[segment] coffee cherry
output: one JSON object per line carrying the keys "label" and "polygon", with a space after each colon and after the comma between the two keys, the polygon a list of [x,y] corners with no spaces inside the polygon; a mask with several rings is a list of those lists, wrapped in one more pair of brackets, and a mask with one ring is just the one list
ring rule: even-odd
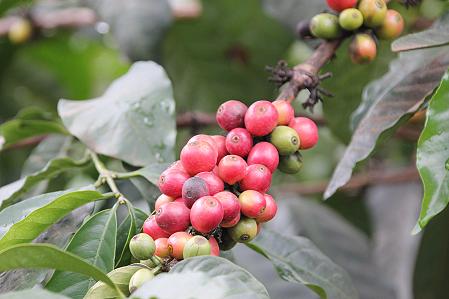
{"label": "coffee cherry", "polygon": [[199,199],[194,203],[190,212],[190,221],[194,229],[202,233],[207,233],[211,231],[217,227],[221,222],[223,218],[224,213],[223,208],[219,200],[211,196],[206,196]]}
{"label": "coffee cherry", "polygon": [[199,134],[192,137],[188,140],[187,144],[191,142],[199,141],[203,141],[208,143],[214,150],[218,160],[218,147],[215,141],[215,139],[208,135],[203,134]]}
{"label": "coffee cherry", "polygon": [[338,17],[334,15],[327,13],[322,13],[312,17],[310,25],[310,29],[313,35],[318,38],[327,39],[334,39],[340,37],[342,33],[341,29],[338,22]]}
{"label": "coffee cherry", "polygon": [[155,204],[155,208],[153,209],[157,211],[163,204],[170,202],[173,202],[175,199],[164,194],[162,194],[156,199]]}
{"label": "coffee cherry", "polygon": [[204,141],[195,141],[189,143],[185,146],[183,148],[180,155],[180,159],[185,170],[191,175],[195,175],[201,172],[210,171],[214,168],[217,162],[218,151],[215,149],[208,143]]}
{"label": "coffee cherry", "polygon": [[402,32],[404,28],[404,21],[400,13],[394,10],[390,9],[388,9],[384,21],[380,27],[375,30],[376,34],[379,38],[388,40],[390,39],[394,39],[401,35]]}
{"label": "coffee cherry", "polygon": [[184,184],[182,190],[182,197],[184,200],[185,205],[189,208],[191,208],[195,201],[201,197],[209,195],[209,189],[207,184],[206,181],[201,178],[197,177],[192,177],[187,180]]}
{"label": "coffee cherry", "polygon": [[240,182],[240,188],[242,191],[247,190],[253,190],[265,193],[269,188],[271,184],[272,177],[271,173],[267,167],[261,164],[254,164],[247,167],[246,174],[244,178]]}
{"label": "coffee cherry", "polygon": [[161,175],[158,182],[158,186],[160,191],[164,194],[173,198],[181,197],[182,193],[182,187],[184,183],[190,176],[185,172],[178,170],[165,170]]}
{"label": "coffee cherry", "polygon": [[313,38],[313,36],[310,30],[310,20],[303,20],[298,23],[296,27],[296,35],[301,39],[308,39]]}
{"label": "coffee cherry", "polygon": [[217,161],[220,161],[224,156],[228,155],[228,153],[226,147],[226,137],[219,135],[215,135],[211,136],[214,140],[217,146],[218,152],[218,156]]}
{"label": "coffee cherry", "polygon": [[297,152],[288,156],[282,156],[280,157],[279,170],[285,173],[290,174],[295,174],[299,172],[302,167],[303,163],[302,162],[302,158],[301,153]]}
{"label": "coffee cherry", "polygon": [[198,235],[196,235],[187,241],[184,247],[183,252],[183,258],[186,259],[191,257],[209,255],[211,254],[211,246],[209,242],[205,237]]}
{"label": "coffee cherry", "polygon": [[272,174],[276,169],[279,162],[279,154],[275,146],[268,142],[260,142],[255,145],[251,150],[247,158],[248,165],[259,164],[265,165],[270,171]]}
{"label": "coffee cherry", "polygon": [[248,217],[252,218],[256,218],[262,214],[266,206],[266,202],[264,196],[260,192],[253,190],[246,190],[240,194],[238,198],[240,205],[242,214]]}
{"label": "coffee cherry", "polygon": [[299,137],[300,141],[300,149],[308,149],[314,147],[318,140],[319,139],[318,128],[314,121],[308,118],[304,117],[296,117],[289,123],[289,127],[294,128],[297,133]]}
{"label": "coffee cherry", "polygon": [[146,282],[154,278],[154,275],[152,271],[146,268],[143,268],[134,273],[129,282],[129,292],[131,293],[138,289],[140,287]]}
{"label": "coffee cherry", "polygon": [[156,221],[156,220],[155,216],[150,216],[150,217],[146,219],[143,225],[143,232],[147,234],[153,238],[154,240],[158,240],[160,238],[167,238],[171,235],[160,228]]}
{"label": "coffee cherry", "polygon": [[342,28],[349,31],[353,31],[359,28],[363,25],[363,16],[361,12],[357,9],[353,8],[348,8],[350,9],[344,9],[339,16],[339,23]]}
{"label": "coffee cherry", "polygon": [[211,251],[210,255],[215,256],[219,256],[220,254],[220,249],[217,241],[212,235],[209,239],[210,247],[211,247]]}
{"label": "coffee cherry", "polygon": [[375,42],[371,36],[367,34],[357,34],[353,39],[349,47],[349,51],[350,57],[353,63],[360,64],[368,63],[374,60],[376,56],[377,51],[377,47]]}
{"label": "coffee cherry", "polygon": [[183,231],[187,229],[190,223],[190,210],[183,203],[177,202],[171,202],[163,205],[157,210],[156,215],[156,221],[159,227],[163,230],[169,233],[174,233],[179,231]]}
{"label": "coffee cherry", "polygon": [[295,152],[299,149],[300,144],[300,140],[298,134],[295,129],[287,126],[277,126],[270,136],[270,142],[275,146],[278,151],[280,155],[287,155],[291,154]]}
{"label": "coffee cherry", "polygon": [[228,152],[232,155],[237,155],[242,157],[246,157],[249,153],[253,145],[253,140],[250,133],[246,129],[242,128],[235,128],[229,132],[226,138],[226,148]]}
{"label": "coffee cherry", "polygon": [[257,101],[251,105],[245,115],[245,119],[244,120],[246,129],[254,136],[264,136],[269,134],[276,127],[278,119],[278,113],[275,107],[271,102],[267,101]]}
{"label": "coffee cherry", "polygon": [[186,232],[177,232],[173,234],[168,238],[168,245],[170,256],[178,260],[182,260],[183,258],[183,252],[186,242],[192,238],[192,236]]}
{"label": "coffee cherry", "polygon": [[264,197],[266,201],[266,205],[265,209],[262,214],[257,217],[256,220],[258,223],[267,222],[274,218],[277,212],[277,205],[275,201],[272,196],[268,194],[264,194]]}
{"label": "coffee cherry", "polygon": [[244,127],[244,120],[245,114],[248,109],[246,105],[239,101],[234,100],[230,100],[222,104],[218,109],[216,116],[216,120],[220,127],[227,131],[240,127]]}
{"label": "coffee cherry", "polygon": [[185,201],[184,198],[180,197],[181,198],[177,198],[177,199],[173,201],[176,202],[181,203],[185,205]]}
{"label": "coffee cherry", "polygon": [[361,0],[358,7],[363,16],[365,26],[372,28],[374,28],[382,25],[386,16],[387,11],[387,7],[384,0]]}
{"label": "coffee cherry", "polygon": [[221,221],[223,222],[219,225],[224,228],[229,228],[234,226],[239,222],[241,217],[240,213],[233,218],[233,219],[226,221]]}
{"label": "coffee cherry", "polygon": [[187,172],[182,165],[181,161],[180,160],[176,160],[178,161],[173,162],[167,169],[166,171],[173,170],[177,170],[187,173]]}
{"label": "coffee cherry", "polygon": [[241,180],[245,176],[247,164],[244,159],[239,156],[233,155],[226,155],[220,162],[218,166],[218,174],[221,179],[228,184],[232,185]]}
{"label": "coffee cherry", "polygon": [[330,8],[338,12],[340,12],[346,9],[351,8],[356,6],[357,2],[357,0],[327,0],[327,3]]}
{"label": "coffee cherry", "polygon": [[215,198],[220,202],[224,212],[223,217],[222,223],[230,221],[236,218],[240,213],[240,205],[237,196],[232,193],[232,192],[227,191],[223,191],[214,195]]}
{"label": "coffee cherry", "polygon": [[8,33],[8,37],[11,43],[15,44],[19,44],[23,43],[27,41],[31,38],[33,31],[32,25],[29,20],[21,18],[13,23],[10,27]]}
{"label": "coffee cherry", "polygon": [[129,248],[131,253],[133,257],[139,260],[144,260],[148,259],[152,257],[155,251],[155,243],[152,237],[145,233],[141,233],[132,237],[129,244]]}
{"label": "coffee cherry", "polygon": [[277,100],[273,102],[273,103],[278,113],[278,125],[288,125],[288,124],[293,117],[294,119],[294,110],[290,103],[288,101],[284,100]]}
{"label": "coffee cherry", "polygon": [[228,229],[230,235],[233,240],[237,242],[244,243],[248,242],[252,240],[256,237],[257,233],[257,224],[255,220],[256,219],[247,218],[245,217],[241,219],[237,225]]}
{"label": "coffee cherry", "polygon": [[164,258],[169,257],[170,254],[168,244],[168,238],[160,238],[156,240],[155,239],[155,243],[156,249],[154,255],[160,257],[160,258]]}
{"label": "coffee cherry", "polygon": [[223,229],[222,232],[221,238],[220,238],[218,243],[220,250],[227,251],[232,249],[237,243],[238,242],[234,241],[230,235],[229,230],[227,229]]}
{"label": "coffee cherry", "polygon": [[209,195],[215,195],[215,194],[224,190],[224,184],[222,180],[215,173],[211,172],[202,172],[198,174],[194,177],[198,177],[204,180],[208,186],[209,191]]}

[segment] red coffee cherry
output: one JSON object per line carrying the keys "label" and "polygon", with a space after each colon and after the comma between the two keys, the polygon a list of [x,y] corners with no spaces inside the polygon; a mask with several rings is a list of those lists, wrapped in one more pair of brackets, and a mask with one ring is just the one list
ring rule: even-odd
{"label": "red coffee cherry", "polygon": [[240,205],[237,196],[232,193],[232,192],[227,191],[223,191],[214,195],[215,198],[220,201],[221,204],[223,208],[224,213],[222,222],[226,222],[234,220],[240,213]]}
{"label": "red coffee cherry", "polygon": [[155,239],[156,250],[154,254],[155,255],[161,258],[165,258],[170,256],[170,254],[168,245],[168,238],[160,238],[156,240]]}
{"label": "red coffee cherry", "polygon": [[184,172],[188,173],[187,172],[182,165],[181,161],[179,160],[178,160],[174,162],[166,169],[166,171],[173,170],[178,170]]}
{"label": "red coffee cherry", "polygon": [[296,117],[290,121],[289,126],[294,129],[295,129],[298,134],[300,141],[300,149],[308,149],[314,147],[318,140],[319,139],[318,128],[314,121],[308,118],[304,117]]}
{"label": "red coffee cherry", "polygon": [[270,188],[272,177],[271,173],[267,167],[261,164],[254,164],[247,167],[245,176],[240,182],[240,189],[244,191],[245,190],[253,190],[258,191],[264,193]]}
{"label": "red coffee cherry", "polygon": [[194,177],[198,177],[204,180],[208,186],[209,191],[209,195],[215,195],[215,194],[224,190],[224,183],[218,176],[218,175],[212,172],[202,172],[198,174]]}
{"label": "red coffee cherry", "polygon": [[223,222],[219,225],[224,228],[229,228],[234,226],[240,221],[241,215],[240,213],[239,213],[232,219],[228,221],[221,221]]}
{"label": "red coffee cherry", "polygon": [[190,138],[187,144],[191,142],[200,141],[204,141],[208,143],[214,150],[216,152],[217,158],[218,160],[218,146],[213,137],[211,136],[203,134],[199,134]]}
{"label": "red coffee cherry", "polygon": [[293,117],[294,119],[294,110],[290,103],[288,101],[284,100],[277,100],[273,102],[273,103],[278,113],[278,125],[288,125],[288,124]]}
{"label": "red coffee cherry", "polygon": [[160,238],[168,238],[170,234],[166,232],[160,228],[156,221],[155,216],[150,216],[150,217],[146,219],[143,225],[143,232],[147,234],[153,238],[155,240],[159,239]]}
{"label": "red coffee cherry", "polygon": [[275,201],[272,196],[268,194],[264,194],[264,197],[266,201],[266,205],[265,209],[256,219],[257,223],[267,222],[274,218],[277,212],[277,205]]}
{"label": "red coffee cherry", "polygon": [[186,230],[190,224],[189,219],[190,210],[183,203],[177,202],[171,202],[163,205],[157,210],[156,215],[156,221],[159,227],[163,230],[169,233],[172,233]]}
{"label": "red coffee cherry", "polygon": [[175,199],[164,194],[162,194],[156,199],[155,204],[155,208],[156,212],[163,204],[170,202],[173,202]]}
{"label": "red coffee cherry", "polygon": [[275,146],[268,142],[261,142],[253,146],[248,156],[247,161],[248,165],[259,164],[265,165],[272,173],[275,171],[278,166],[279,162],[279,155],[277,150]]}
{"label": "red coffee cherry", "polygon": [[209,189],[207,184],[206,181],[201,178],[197,177],[192,177],[187,180],[184,184],[182,190],[182,197],[186,206],[190,209],[196,200],[204,196],[210,195],[209,194]]}
{"label": "red coffee cherry", "polygon": [[349,51],[350,57],[353,63],[359,64],[363,64],[368,63],[374,60],[376,56],[377,52],[377,48],[376,44],[374,40],[370,35],[366,34],[356,34],[351,42],[349,47]]}
{"label": "red coffee cherry", "polygon": [[247,110],[247,106],[241,102],[236,100],[231,100],[222,104],[218,109],[216,116],[216,120],[220,127],[227,131],[229,131],[235,128],[242,127],[244,126],[244,117]]}
{"label": "red coffee cherry", "polygon": [[229,132],[226,138],[226,148],[229,153],[233,155],[237,155],[242,157],[246,157],[249,153],[253,145],[253,140],[251,135],[246,129],[240,128],[235,128]]}
{"label": "red coffee cherry", "polygon": [[357,0],[327,0],[327,3],[330,8],[336,11],[340,12],[344,10],[345,9],[355,7],[357,3]]}
{"label": "red coffee cherry", "polygon": [[174,202],[178,202],[184,204],[185,204],[185,202],[184,198],[180,197],[175,200],[174,201]]}
{"label": "red coffee cherry", "polygon": [[211,247],[211,253],[209,253],[213,256],[219,256],[220,254],[220,250],[219,245],[216,239],[212,236],[209,238],[209,242]]}
{"label": "red coffee cherry", "polygon": [[266,201],[263,194],[257,191],[253,190],[246,190],[239,195],[239,201],[241,208],[242,214],[250,218],[256,218],[262,214],[265,209],[266,205]]}
{"label": "red coffee cherry", "polygon": [[220,162],[218,166],[218,174],[221,179],[228,184],[232,185],[239,181],[244,177],[246,173],[246,169],[247,165],[244,159],[239,156],[235,155],[226,155]]}
{"label": "red coffee cherry", "polygon": [[278,120],[278,113],[275,107],[271,102],[267,101],[257,101],[251,105],[245,115],[245,127],[252,135],[257,136],[263,136],[267,135],[273,131],[277,124]]}
{"label": "red coffee cherry", "polygon": [[218,227],[223,218],[224,212],[220,202],[215,198],[211,196],[206,196],[199,199],[194,203],[190,212],[190,221],[194,229],[202,233],[207,233]]}
{"label": "red coffee cherry", "polygon": [[390,39],[394,39],[400,36],[404,28],[404,21],[400,13],[394,10],[390,9],[386,12],[386,16],[381,26],[375,30],[376,34],[379,38],[388,40]]}
{"label": "red coffee cherry", "polygon": [[214,140],[217,146],[218,151],[218,155],[217,162],[219,162],[224,156],[228,155],[228,153],[226,147],[226,137],[224,136],[218,135],[214,135],[212,136],[211,136]]}
{"label": "red coffee cherry", "polygon": [[161,175],[158,182],[158,185],[160,192],[174,198],[181,196],[182,192],[182,187],[184,183],[190,176],[185,172],[178,170],[165,170]]}
{"label": "red coffee cherry", "polygon": [[210,144],[204,141],[195,141],[189,143],[185,146],[183,148],[180,155],[180,159],[185,170],[191,175],[195,175],[201,172],[210,171],[215,167],[217,161],[217,157],[218,153]]}
{"label": "red coffee cherry", "polygon": [[192,238],[192,236],[186,232],[182,231],[183,232],[176,232],[169,237],[168,240],[168,245],[170,256],[178,260],[182,260],[183,258],[183,252],[186,242]]}

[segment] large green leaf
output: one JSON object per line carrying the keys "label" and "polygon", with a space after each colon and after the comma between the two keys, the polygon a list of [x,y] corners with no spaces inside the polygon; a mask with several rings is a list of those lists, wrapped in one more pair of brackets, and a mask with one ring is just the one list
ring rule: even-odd
{"label": "large green leaf", "polygon": [[0,299],[21,299],[25,298],[42,299],[68,299],[70,298],[63,295],[54,293],[53,293],[43,289],[35,288],[34,289],[30,289],[19,291],[5,293],[0,295]]}
{"label": "large green leaf", "polygon": [[79,101],[59,100],[58,111],[67,129],[94,151],[123,160],[133,165],[140,166],[166,161],[172,161],[175,138],[174,102],[172,96],[171,83],[162,67],[153,62],[138,62],[133,65],[127,74],[113,82],[102,96],[93,100]]}
{"label": "large green leaf", "polygon": [[[49,227],[63,217],[75,209],[85,204],[98,200],[106,199],[111,197],[111,195],[104,195],[96,191],[76,191],[65,194],[53,196],[51,201],[41,207],[36,209],[31,212],[24,218],[17,222],[12,221],[6,224],[12,225],[1,237],[0,242],[0,250],[12,245],[29,242],[33,240]],[[49,198],[42,197],[41,200],[43,202]],[[3,210],[2,214],[5,213],[5,217],[9,217]]]}
{"label": "large green leaf", "polygon": [[153,184],[153,185],[157,185],[160,176],[163,171],[166,170],[169,165],[169,164],[164,163],[162,164],[152,164],[136,171],[136,173],[143,177]]}
{"label": "large green leaf", "polygon": [[430,101],[427,113],[427,120],[423,131],[418,142],[417,157],[417,165],[424,187],[424,195],[421,212],[414,232],[419,232],[432,218],[443,210],[447,205],[449,201],[449,117],[449,76],[447,72],[438,89]]}
{"label": "large green leaf", "polygon": [[297,236],[285,236],[276,232],[264,229],[255,240],[247,245],[267,258],[273,263],[281,278],[287,281],[304,284],[315,292],[322,298],[343,299],[358,298],[357,292],[353,285],[349,276],[342,268],[334,263],[327,257],[306,238]]}
{"label": "large green leaf", "polygon": [[263,285],[252,276],[249,272],[227,260],[219,257],[208,256],[190,258],[179,263],[168,273],[158,275],[152,280],[146,283],[140,288],[132,294],[131,298],[156,298],[161,299],[184,298],[207,299],[211,298],[218,299],[229,299],[233,298],[258,299],[269,298],[267,291]]}

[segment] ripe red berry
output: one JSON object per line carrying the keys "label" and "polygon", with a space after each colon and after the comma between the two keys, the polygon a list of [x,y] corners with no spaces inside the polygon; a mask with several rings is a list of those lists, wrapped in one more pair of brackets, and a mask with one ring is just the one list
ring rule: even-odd
{"label": "ripe red berry", "polygon": [[209,194],[209,189],[207,184],[206,181],[201,178],[197,177],[192,177],[187,180],[184,184],[182,190],[182,197],[184,200],[185,205],[190,209],[196,200],[204,196],[210,195]]}
{"label": "ripe red berry", "polygon": [[237,196],[232,193],[232,192],[227,191],[223,191],[214,195],[215,198],[219,200],[223,208],[224,213],[222,222],[226,222],[231,221],[237,217],[240,213],[240,205]]}
{"label": "ripe red berry", "polygon": [[219,256],[220,254],[220,249],[217,241],[212,235],[209,239],[209,241],[211,248],[211,255],[214,256]]}
{"label": "ripe red berry", "polygon": [[266,205],[265,209],[262,214],[257,217],[256,220],[259,223],[263,222],[267,222],[274,218],[277,212],[277,205],[275,201],[271,195],[265,193],[264,197],[266,201]]}
{"label": "ripe red berry", "polygon": [[234,226],[240,221],[241,215],[240,213],[239,213],[232,219],[228,221],[221,221],[223,222],[219,225],[224,228],[229,228]]}
{"label": "ripe red berry", "polygon": [[294,129],[295,129],[298,134],[300,141],[300,149],[308,149],[313,147],[318,142],[319,136],[318,132],[318,128],[314,121],[308,118],[304,117],[296,117],[290,121],[289,126]]}
{"label": "ripe red berry", "polygon": [[156,240],[155,241],[156,249],[154,255],[155,255],[161,258],[165,258],[169,256],[170,254],[168,243],[168,238],[160,238]]}
{"label": "ripe red berry", "polygon": [[239,201],[241,208],[241,212],[246,216],[252,218],[256,218],[262,214],[266,206],[266,201],[263,194],[257,191],[253,190],[246,190],[239,195]]}
{"label": "ripe red berry", "polygon": [[194,229],[202,233],[207,233],[213,230],[219,225],[223,218],[224,212],[220,202],[215,198],[211,196],[206,196],[199,199],[194,203],[190,212],[190,221]]}
{"label": "ripe red berry", "polygon": [[162,193],[174,198],[181,196],[182,192],[182,187],[184,183],[190,176],[185,172],[178,170],[165,170],[161,175],[158,182],[158,185],[161,192]]}
{"label": "ripe red berry", "polygon": [[175,233],[171,235],[168,239],[168,245],[170,256],[178,260],[182,260],[183,258],[183,252],[185,245],[188,240],[192,238],[192,236],[186,232],[175,232]]}
{"label": "ripe red berry", "polygon": [[235,155],[226,155],[220,162],[218,166],[218,174],[221,179],[225,182],[231,185],[239,181],[245,176],[247,164],[244,159],[239,156]]}
{"label": "ripe red berry", "polygon": [[240,182],[240,189],[244,191],[245,190],[253,190],[265,193],[269,188],[271,184],[272,177],[271,173],[267,167],[261,164],[254,164],[247,167],[246,174],[244,178]]}
{"label": "ripe red berry", "polygon": [[357,3],[357,0],[327,0],[327,3],[330,8],[336,11],[340,12],[344,10],[345,9],[355,7]]}
{"label": "ripe red berry", "polygon": [[156,199],[155,204],[155,208],[156,212],[163,204],[170,202],[173,202],[175,199],[164,194],[162,194]]}
{"label": "ripe red berry", "polygon": [[239,101],[234,100],[230,100],[222,104],[218,109],[216,116],[216,120],[220,127],[227,131],[229,131],[235,128],[242,127],[244,126],[244,120],[245,114],[248,109],[246,105]]}
{"label": "ripe red berry", "polygon": [[183,166],[182,165],[181,161],[180,160],[176,160],[178,161],[173,162],[167,169],[166,171],[171,170],[177,170],[182,171],[187,173]]}
{"label": "ripe red berry", "polygon": [[218,152],[218,156],[217,161],[218,163],[224,156],[228,155],[228,153],[226,147],[226,137],[224,136],[218,135],[214,135],[210,137],[212,137],[217,145]]}
{"label": "ripe red berry", "polygon": [[242,128],[235,128],[229,132],[226,138],[226,148],[229,153],[233,155],[237,155],[242,157],[246,157],[249,153],[253,145],[253,140],[251,135],[246,129]]}
{"label": "ripe red berry", "polygon": [[288,125],[288,124],[293,117],[294,119],[294,110],[290,103],[288,101],[284,100],[277,100],[273,102],[273,103],[278,113],[278,125]]}
{"label": "ripe red berry", "polygon": [[155,216],[150,216],[150,217],[146,219],[143,225],[143,232],[147,234],[153,238],[155,240],[159,239],[160,238],[168,238],[170,234],[166,232],[160,228],[156,221]]}
{"label": "ripe red berry", "polygon": [[199,134],[190,138],[187,143],[198,141],[203,141],[208,143],[214,150],[216,152],[217,158],[218,160],[218,148],[217,144],[212,136],[207,135],[203,134]]}
{"label": "ripe red berry", "polygon": [[394,10],[390,9],[386,11],[386,16],[381,26],[375,30],[376,34],[379,38],[388,40],[390,39],[394,39],[400,36],[404,28],[404,21],[400,13]]}
{"label": "ripe red berry", "polygon": [[224,190],[224,183],[218,176],[218,175],[212,172],[202,172],[194,176],[201,178],[205,181],[208,186],[209,191],[209,195],[215,195],[215,194]]}
{"label": "ripe red berry", "polygon": [[277,150],[275,146],[268,142],[260,142],[253,147],[248,155],[247,160],[248,165],[259,164],[265,165],[272,173],[275,171],[278,166],[279,162],[279,155]]}
{"label": "ripe red berry", "polygon": [[180,155],[180,159],[185,170],[191,175],[195,175],[198,173],[206,171],[211,171],[215,167],[217,160],[217,151],[208,143],[204,141],[195,141],[189,143],[183,147]]}
{"label": "ripe red berry", "polygon": [[271,102],[267,101],[257,101],[251,105],[245,115],[245,127],[252,135],[257,136],[261,136],[268,135],[276,127],[278,120],[278,113],[275,107]]}
{"label": "ripe red berry", "polygon": [[190,224],[189,219],[190,210],[183,203],[177,202],[171,202],[163,205],[157,210],[156,215],[156,221],[159,227],[163,230],[169,233],[172,233],[186,230]]}

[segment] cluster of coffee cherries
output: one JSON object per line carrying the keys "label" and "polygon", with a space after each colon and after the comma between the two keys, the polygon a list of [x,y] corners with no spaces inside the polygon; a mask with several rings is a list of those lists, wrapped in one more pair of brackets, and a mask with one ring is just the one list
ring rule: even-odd
{"label": "cluster of coffee cherries", "polygon": [[315,37],[330,40],[340,38],[345,35],[354,34],[354,36],[349,47],[349,53],[352,61],[358,64],[369,63],[375,59],[377,52],[377,39],[389,40],[397,38],[402,32],[404,28],[404,21],[400,13],[395,10],[386,8],[389,1],[383,0],[327,0],[328,6],[339,14],[329,13],[321,13],[315,16],[308,23],[300,23],[298,30],[302,37]]}

